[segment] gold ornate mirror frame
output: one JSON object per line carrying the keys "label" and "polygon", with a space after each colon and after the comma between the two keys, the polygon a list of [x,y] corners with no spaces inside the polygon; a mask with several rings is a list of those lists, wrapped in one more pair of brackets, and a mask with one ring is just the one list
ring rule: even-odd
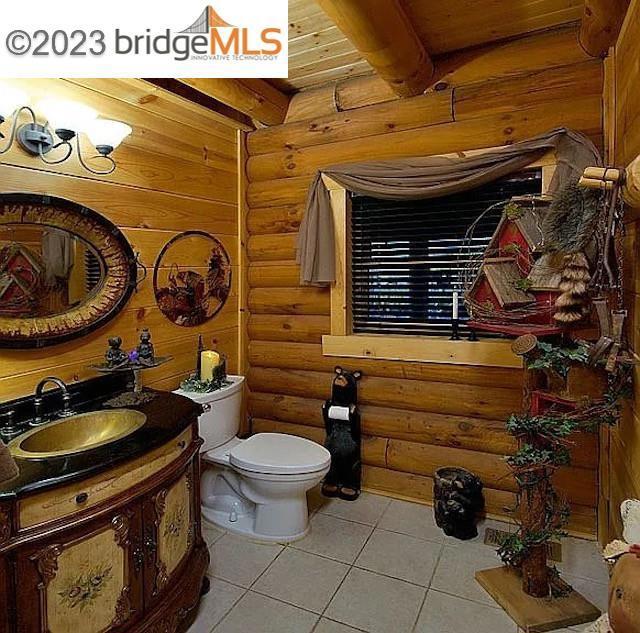
{"label": "gold ornate mirror frame", "polygon": [[101,256],[105,271],[104,280],[97,292],[85,301],[63,313],[49,316],[23,317],[9,317],[0,315],[0,348],[37,348],[55,344],[80,337],[96,329],[115,316],[125,305],[136,286],[137,276],[136,257],[130,245],[120,230],[100,214],[72,201],[49,196],[19,193],[0,193],[0,228],[4,225],[28,224],[57,229],[74,235],[93,247]]}

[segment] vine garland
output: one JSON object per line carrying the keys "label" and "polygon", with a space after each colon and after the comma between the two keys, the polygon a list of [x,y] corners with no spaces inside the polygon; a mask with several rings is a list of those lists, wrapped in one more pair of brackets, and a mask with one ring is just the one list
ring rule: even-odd
{"label": "vine garland", "polygon": [[[563,412],[553,409],[539,415],[523,414],[512,414],[507,421],[507,430],[519,440],[520,449],[507,460],[520,489],[517,498],[517,507],[521,504],[522,497],[541,487],[546,491],[544,506],[537,509],[544,518],[541,530],[527,531],[520,523],[517,531],[509,535],[499,544],[498,555],[507,566],[519,568],[534,547],[546,544],[554,539],[566,536],[565,528],[570,516],[569,504],[554,490],[552,478],[557,469],[571,464],[570,448],[573,444],[570,436],[579,431],[595,432],[601,425],[615,426],[619,419],[622,400],[630,395],[632,382],[632,365],[619,364],[614,372],[608,374],[607,387],[602,399],[595,401],[585,401],[573,411]],[[536,349],[525,357],[527,369],[552,371],[565,380],[572,366],[579,365],[588,366],[590,345],[580,340],[567,346],[545,342],[538,342]],[[555,586],[553,581],[558,575],[556,569],[552,567],[550,576],[552,592]]]}

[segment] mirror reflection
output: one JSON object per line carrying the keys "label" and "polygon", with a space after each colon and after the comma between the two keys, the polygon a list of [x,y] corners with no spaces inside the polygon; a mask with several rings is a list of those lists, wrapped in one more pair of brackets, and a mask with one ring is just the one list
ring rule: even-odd
{"label": "mirror reflection", "polygon": [[16,223],[0,225],[0,316],[19,318],[46,317],[60,315],[84,303],[100,290],[106,278],[104,260],[94,247],[72,233],[56,228],[41,225]]}

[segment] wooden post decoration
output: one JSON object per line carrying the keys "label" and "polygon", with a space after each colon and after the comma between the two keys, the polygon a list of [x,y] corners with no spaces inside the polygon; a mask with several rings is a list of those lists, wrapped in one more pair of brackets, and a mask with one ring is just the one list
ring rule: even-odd
{"label": "wooden post decoration", "polygon": [[625,203],[632,207],[640,207],[640,155],[629,164],[626,169],[620,169],[612,167],[587,167],[579,181],[579,185],[583,186],[587,188],[609,191],[613,190],[617,184],[622,186],[622,193]]}

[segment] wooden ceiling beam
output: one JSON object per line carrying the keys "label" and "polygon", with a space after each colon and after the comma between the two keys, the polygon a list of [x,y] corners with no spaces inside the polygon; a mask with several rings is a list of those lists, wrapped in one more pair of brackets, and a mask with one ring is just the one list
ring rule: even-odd
{"label": "wooden ceiling beam", "polygon": [[587,53],[595,57],[605,57],[610,47],[616,42],[631,0],[586,0],[581,25],[579,39],[581,45]]}
{"label": "wooden ceiling beam", "polygon": [[266,125],[277,125],[283,123],[286,115],[289,103],[289,97],[262,79],[224,79],[202,78],[181,78],[179,81],[233,108]]}
{"label": "wooden ceiling beam", "polygon": [[400,3],[400,0],[316,0],[320,6],[375,70],[390,86],[396,94],[405,97],[421,94],[426,89],[434,71],[433,63]]}

